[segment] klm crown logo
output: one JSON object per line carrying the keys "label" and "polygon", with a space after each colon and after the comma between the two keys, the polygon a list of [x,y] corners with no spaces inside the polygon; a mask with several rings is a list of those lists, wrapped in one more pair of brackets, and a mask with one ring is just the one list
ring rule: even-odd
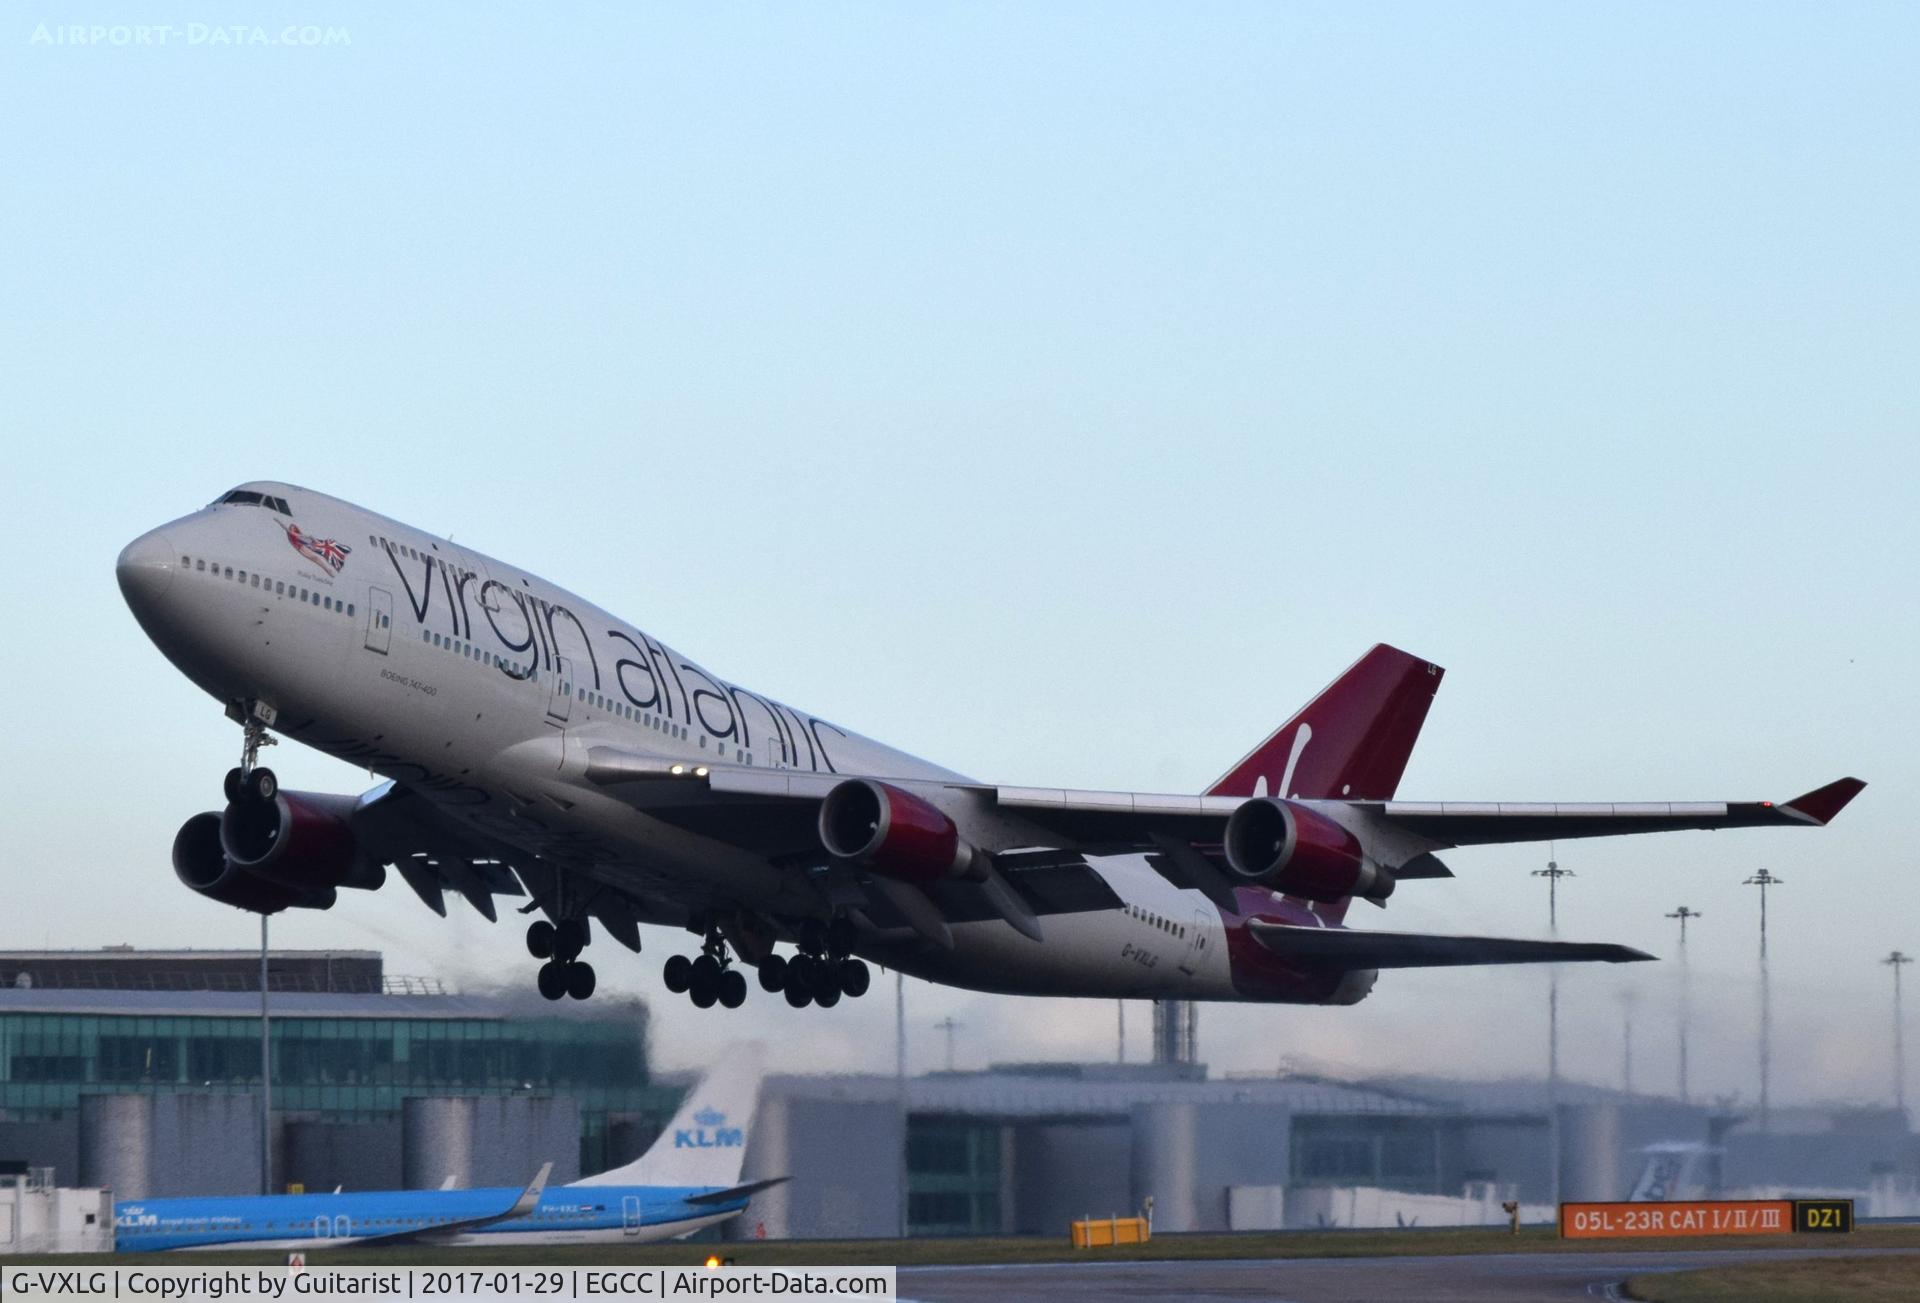
{"label": "klm crown logo", "polygon": [[676,1129],[674,1135],[674,1148],[710,1148],[739,1147],[744,1144],[744,1131],[740,1128],[726,1127],[727,1114],[709,1106],[701,1109],[692,1116],[696,1127]]}

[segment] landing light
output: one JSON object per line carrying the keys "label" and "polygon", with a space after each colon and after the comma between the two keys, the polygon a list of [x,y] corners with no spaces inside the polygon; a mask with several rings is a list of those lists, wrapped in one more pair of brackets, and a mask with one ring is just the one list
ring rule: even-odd
{"label": "landing light", "polygon": [[675,776],[683,776],[686,772],[686,767],[684,764],[676,763],[670,767],[670,773]]}
{"label": "landing light", "polygon": [[710,1269],[718,1269],[722,1264],[721,1258],[716,1255],[710,1255],[706,1261],[706,1266]]}
{"label": "landing light", "polygon": [[708,776],[709,772],[708,768],[704,766],[699,766],[693,772],[696,777],[704,778]]}

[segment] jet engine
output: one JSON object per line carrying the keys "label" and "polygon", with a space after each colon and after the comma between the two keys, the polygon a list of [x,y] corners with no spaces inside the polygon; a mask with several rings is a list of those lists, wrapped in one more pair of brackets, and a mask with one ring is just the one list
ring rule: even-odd
{"label": "jet engine", "polygon": [[823,801],[819,813],[819,834],[825,849],[838,858],[861,862],[875,872],[924,887],[947,877],[974,877],[976,858],[975,849],[961,838],[955,823],[935,806],[907,791],[869,779],[848,779],[834,788]]}
{"label": "jet engine", "polygon": [[1271,796],[1244,801],[1227,820],[1223,848],[1230,867],[1239,876],[1278,891],[1326,903],[1355,895],[1383,903],[1397,885],[1392,874],[1365,855],[1355,834],[1305,805]]}
{"label": "jet engine", "polygon": [[251,873],[229,861],[221,846],[222,814],[210,811],[193,816],[184,823],[173,840],[172,861],[176,876],[187,886],[205,897],[254,913],[271,914],[291,907],[327,909],[335,902],[334,889],[301,890]]}
{"label": "jet engine", "polygon": [[243,798],[230,803],[219,819],[219,843],[224,856],[236,869],[301,892],[344,887],[376,889],[385,881],[385,870],[364,855],[349,821],[358,797],[282,791],[269,801]]}

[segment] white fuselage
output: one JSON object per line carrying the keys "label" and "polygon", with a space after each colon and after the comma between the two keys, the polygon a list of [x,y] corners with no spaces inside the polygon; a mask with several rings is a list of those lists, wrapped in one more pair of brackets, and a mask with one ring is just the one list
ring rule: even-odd
{"label": "white fuselage", "polygon": [[[339,500],[285,484],[248,484],[268,505],[214,505],[143,536],[122,555],[123,588],[145,630],[186,676],[221,701],[264,705],[276,731],[409,787],[472,832],[623,889],[644,921],[680,926],[697,908],[747,907],[775,917],[817,911],[820,888],[805,872],[648,814],[640,803],[581,781],[590,747],[610,747],[666,760],[963,783],[961,776],[723,680],[641,630],[535,575]],[[956,923],[950,952],[910,935],[865,940],[867,956],[936,981],[996,992],[1149,998],[1236,999],[1221,915],[1199,892],[1175,887],[1137,854],[1089,859],[1119,906],[1046,916],[1041,943],[999,920]],[[129,565],[148,576],[128,585]],[[1029,845],[1049,844],[1037,828]]]}

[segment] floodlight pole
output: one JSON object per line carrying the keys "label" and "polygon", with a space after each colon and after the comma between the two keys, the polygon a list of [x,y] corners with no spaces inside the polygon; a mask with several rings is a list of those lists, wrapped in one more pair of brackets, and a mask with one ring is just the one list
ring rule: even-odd
{"label": "floodlight pole", "polygon": [[1759,1085],[1759,1127],[1764,1135],[1770,1128],[1771,1015],[1767,935],[1767,889],[1784,881],[1762,868],[1742,883],[1760,887],[1759,966],[1760,970]]}
{"label": "floodlight pole", "polygon": [[1690,1027],[1690,974],[1687,945],[1687,925],[1689,920],[1702,917],[1701,913],[1682,904],[1664,917],[1678,920],[1680,924],[1679,946],[1680,964],[1678,1090],[1680,1103],[1687,1103],[1689,1099],[1688,1060],[1688,1047]]}
{"label": "floodlight pole", "polygon": [[273,1182],[271,1114],[272,1106],[268,961],[269,949],[268,914],[260,915],[260,977],[261,999],[260,1030],[261,1080],[262,1084],[260,1112],[261,1174],[261,1191],[264,1196],[273,1194]]}
{"label": "floodlight pole", "polygon": [[1893,1049],[1895,1103],[1904,1123],[1906,1116],[1905,1089],[1905,1062],[1901,992],[1901,968],[1915,961],[1896,949],[1880,962],[1890,967],[1893,975],[1893,1016],[1894,1020]]}
{"label": "floodlight pole", "polygon": [[946,1035],[946,1070],[950,1073],[955,1070],[954,1043],[954,1034],[962,1025],[950,1016],[934,1025],[936,1030],[944,1031]]}
{"label": "floodlight pole", "polygon": [[1629,1096],[1633,1094],[1633,1022],[1635,1007],[1635,993],[1630,989],[1621,993],[1623,1012],[1623,1048],[1622,1071],[1623,1092]]}
{"label": "floodlight pole", "polygon": [[1116,1063],[1125,1064],[1126,1039],[1125,1001],[1116,1001],[1118,1034]]}
{"label": "floodlight pole", "polygon": [[[1549,1141],[1551,1146],[1552,1198],[1556,1208],[1561,1200],[1562,1171],[1559,1136],[1558,1095],[1558,964],[1549,965],[1549,1060],[1548,1085]],[[1549,885],[1550,935],[1557,939],[1557,885],[1561,878],[1574,876],[1573,871],[1561,868],[1551,857],[1545,869],[1533,871],[1531,876],[1547,878]]]}

